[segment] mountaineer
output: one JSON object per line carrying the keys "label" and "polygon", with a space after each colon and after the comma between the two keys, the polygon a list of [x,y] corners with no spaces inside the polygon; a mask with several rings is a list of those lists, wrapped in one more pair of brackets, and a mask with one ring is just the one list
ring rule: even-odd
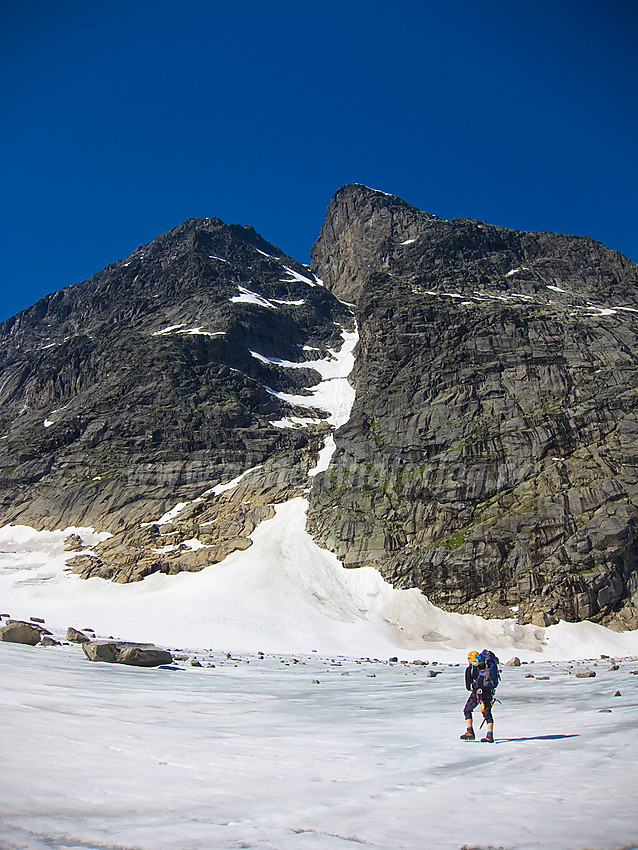
{"label": "mountaineer", "polygon": [[495,691],[499,681],[498,658],[489,650],[484,650],[480,653],[472,650],[468,655],[468,666],[465,672],[465,685],[470,694],[464,708],[464,716],[466,720],[467,728],[465,734],[461,735],[461,740],[471,741],[475,740],[472,717],[473,710],[480,704],[481,710],[487,723],[487,735],[480,741],[494,743],[492,707],[495,701]]}

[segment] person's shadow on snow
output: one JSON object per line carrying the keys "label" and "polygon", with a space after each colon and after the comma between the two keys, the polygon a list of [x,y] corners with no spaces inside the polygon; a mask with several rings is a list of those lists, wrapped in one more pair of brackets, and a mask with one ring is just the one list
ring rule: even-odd
{"label": "person's shadow on snow", "polygon": [[557,734],[555,735],[545,735],[528,737],[510,738],[497,738],[494,743],[508,743],[515,742],[538,741],[552,741],[577,737],[580,735],[576,734]]}

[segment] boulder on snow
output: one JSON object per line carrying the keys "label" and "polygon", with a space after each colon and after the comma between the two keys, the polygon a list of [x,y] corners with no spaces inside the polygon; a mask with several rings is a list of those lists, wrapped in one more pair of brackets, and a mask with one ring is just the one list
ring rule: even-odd
{"label": "boulder on snow", "polygon": [[521,659],[515,656],[509,660],[506,664],[507,667],[517,667],[521,666]]}
{"label": "boulder on snow", "polygon": [[90,640],[82,643],[83,651],[89,660],[124,664],[145,667],[154,667],[172,663],[173,659],[170,652],[159,648],[152,644],[142,644],[131,642],[100,640]]}
{"label": "boulder on snow", "polygon": [[92,661],[101,661],[111,663],[117,663],[118,645],[113,641],[89,641],[82,644],[83,651],[88,659]]}
{"label": "boulder on snow", "polygon": [[70,642],[79,643],[85,643],[91,640],[91,638],[85,634],[83,632],[72,627],[68,627],[66,634],[66,640]]}
{"label": "boulder on snow", "polygon": [[6,624],[0,627],[0,640],[34,646],[38,644],[43,635],[48,635],[52,634],[42,627],[22,621],[9,620]]}
{"label": "boulder on snow", "polygon": [[591,670],[583,670],[585,671],[580,671],[575,674],[576,678],[585,678],[594,677],[596,676],[596,672]]}
{"label": "boulder on snow", "polygon": [[172,663],[172,654],[168,651],[159,648],[151,644],[149,645],[137,645],[127,646],[122,649],[118,659],[118,663],[144,667],[155,667],[166,664]]}

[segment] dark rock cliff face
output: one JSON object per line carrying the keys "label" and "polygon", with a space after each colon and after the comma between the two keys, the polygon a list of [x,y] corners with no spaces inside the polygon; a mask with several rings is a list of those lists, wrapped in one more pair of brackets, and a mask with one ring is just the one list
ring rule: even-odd
{"label": "dark rock cliff face", "polygon": [[437,221],[437,217],[421,211],[398,198],[358,184],[343,186],[333,197],[320,234],[311,251],[313,268],[324,276],[323,281],[328,289],[344,302],[357,302],[363,283],[371,273],[384,269],[398,244],[409,242],[419,234],[430,221]]}
{"label": "dark rock cliff face", "polygon": [[[312,254],[312,272],[263,240],[252,228],[227,225],[217,219],[190,220],[82,283],[58,291],[0,326],[0,520],[50,528],[90,524],[114,534],[92,553],[72,559],[78,574],[131,582],[157,571],[199,570],[250,544],[251,531],[274,513],[273,504],[309,491],[308,527],[319,544],[333,550],[347,566],[374,566],[397,587],[417,587],[446,610],[509,618],[514,607],[521,622],[591,619],[616,628],[638,628],[638,267],[589,238],[514,231],[469,220],[444,221],[381,192],[353,184],[337,191]],[[357,392],[351,418],[335,435],[336,449],[329,468],[309,481],[307,473],[331,427],[322,412],[300,402],[321,379],[312,362],[341,346],[343,329],[355,327],[360,331],[352,380]],[[243,474],[240,484],[221,493],[217,486]]]}
{"label": "dark rock cliff face", "polygon": [[[161,515],[179,502],[192,501],[208,488],[260,465],[254,511],[235,505],[221,518],[200,501],[184,512],[184,522],[196,515],[207,522],[210,562],[247,543],[245,536],[265,514],[260,502],[277,501],[307,485],[306,468],[313,461],[327,431],[322,412],[294,406],[275,393],[302,395],[320,379],[311,362],[341,343],[341,325],[352,325],[351,311],[317,283],[309,270],[265,241],[251,228],[227,225],[217,219],[189,220],[84,282],[56,292],[0,326],[0,520],[50,528],[89,524],[117,533],[104,549],[106,561],[85,559],[86,572],[129,581],[160,568],[167,571],[204,566],[205,560],[189,550],[181,561],[175,555],[150,553],[154,529],[140,529],[140,523]],[[293,413],[313,420],[303,429],[274,424]],[[282,368],[278,361],[302,363],[302,368]],[[154,547],[165,550],[168,544],[164,538]]]}
{"label": "dark rock cliff face", "polygon": [[361,186],[347,186],[335,194],[313,253],[313,268],[332,292],[355,301],[360,340],[353,377],[357,395],[350,421],[335,434],[337,448],[330,469],[315,480],[309,516],[314,537],[351,566],[374,565],[397,587],[420,587],[433,602],[449,610],[507,617],[516,606],[521,623],[592,619],[617,628],[638,627],[638,273],[635,264],[590,239],[543,233],[523,233],[468,220],[441,221],[388,196]]}

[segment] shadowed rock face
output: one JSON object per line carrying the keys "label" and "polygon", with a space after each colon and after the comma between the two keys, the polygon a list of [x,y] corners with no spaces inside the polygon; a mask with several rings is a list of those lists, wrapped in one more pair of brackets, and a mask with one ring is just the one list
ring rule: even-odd
{"label": "shadowed rock face", "polygon": [[522,233],[467,220],[442,221],[363,186],[342,188],[332,201],[313,256],[315,271],[333,292],[355,299],[360,341],[354,373],[356,400],[350,421],[336,433],[337,450],[330,469],[314,482],[309,524],[316,538],[351,566],[373,565],[398,587],[419,586],[433,602],[449,610],[511,617],[510,607],[519,606],[519,620],[546,623],[591,618],[619,628],[638,626],[636,601],[638,537],[638,276],[635,264],[590,239],[542,233]]}
{"label": "shadowed rock face", "polygon": [[[178,502],[190,502],[219,482],[227,482],[251,467],[261,466],[260,491],[273,502],[308,482],[304,472],[314,460],[326,431],[325,414],[280,400],[275,391],[303,395],[320,380],[312,361],[341,346],[342,325],[352,326],[352,312],[316,282],[310,271],[261,238],[252,228],[225,224],[217,219],[189,220],[82,283],[60,290],[0,326],[0,520],[50,528],[92,524],[115,535],[105,550],[114,553],[105,566],[94,558],[82,574],[133,580],[159,569],[201,568],[206,561],[185,548],[183,566],[174,566],[178,557],[165,552],[168,542],[139,525],[162,515]],[[225,532],[198,502],[185,512],[186,519],[198,513],[210,524],[208,536],[220,558],[236,547],[233,542],[262,518],[262,507],[224,518]],[[295,413],[313,421],[303,429],[272,424]],[[302,368],[285,368],[276,361],[300,363]],[[281,483],[281,470],[290,471]]]}
{"label": "shadowed rock face", "polygon": [[[381,192],[353,184],[337,191],[313,251],[311,272],[251,230],[212,219],[188,221],[88,280],[55,293],[0,326],[0,520],[50,528],[92,524],[113,536],[87,553],[81,540],[70,540],[70,567],[81,576],[133,582],[151,573],[201,569],[250,544],[249,534],[275,511],[272,505],[311,490],[308,528],[319,544],[333,550],[347,566],[374,566],[397,587],[417,587],[446,610],[509,618],[515,606],[522,622],[592,619],[615,628],[638,628],[638,272],[634,263],[588,238],[514,231],[469,220],[444,221]],[[320,379],[311,362],[340,346],[342,327],[353,328],[353,310],[360,336],[353,375],[356,397],[351,419],[335,435],[337,449],[328,470],[309,481],[307,474],[329,429],[323,414],[280,399],[277,391],[304,395]],[[212,487],[245,473],[239,485],[212,499]],[[296,427],[279,427],[292,414],[306,419]],[[159,519],[177,504],[171,523]],[[280,361],[305,364],[289,369]]]}

